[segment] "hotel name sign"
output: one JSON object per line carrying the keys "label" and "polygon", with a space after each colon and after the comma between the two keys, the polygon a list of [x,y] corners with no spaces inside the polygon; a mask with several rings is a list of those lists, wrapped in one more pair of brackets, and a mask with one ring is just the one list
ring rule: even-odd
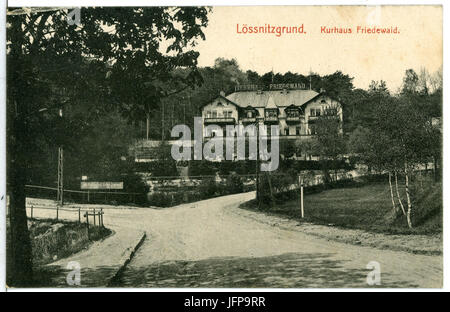
{"label": "hotel name sign", "polygon": [[254,91],[269,90],[273,90],[294,89],[306,89],[306,85],[303,83],[283,83],[279,84],[270,84],[267,86],[252,84],[239,85],[235,86],[235,91]]}
{"label": "hotel name sign", "polygon": [[81,181],[81,187],[79,188],[86,190],[122,190],[123,188],[123,182],[107,182],[87,181]]}

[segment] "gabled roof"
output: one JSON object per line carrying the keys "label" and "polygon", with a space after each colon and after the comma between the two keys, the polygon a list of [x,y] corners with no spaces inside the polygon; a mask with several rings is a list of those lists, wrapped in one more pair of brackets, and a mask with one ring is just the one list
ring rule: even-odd
{"label": "gabled roof", "polygon": [[285,108],[285,110],[295,109],[296,110],[300,109],[300,107],[293,104],[290,105]]}
{"label": "gabled roof", "polygon": [[292,105],[301,106],[317,97],[320,94],[315,91],[311,90],[287,90],[286,93],[280,90],[272,90],[270,91],[264,91],[260,92],[254,91],[245,91],[235,92],[227,96],[226,98],[241,107],[245,107],[250,106],[257,108],[265,108],[269,105],[269,100],[271,97],[276,107],[286,107]]}
{"label": "gabled roof", "polygon": [[265,108],[268,109],[278,109],[278,107],[276,106],[272,96],[270,96],[268,100],[267,104]]}
{"label": "gabled roof", "polygon": [[217,99],[221,98],[222,99],[231,104],[237,107],[238,108],[242,107],[226,97],[222,95],[218,95],[217,97],[201,105],[200,104],[200,108],[202,108],[207,105],[210,104]]}

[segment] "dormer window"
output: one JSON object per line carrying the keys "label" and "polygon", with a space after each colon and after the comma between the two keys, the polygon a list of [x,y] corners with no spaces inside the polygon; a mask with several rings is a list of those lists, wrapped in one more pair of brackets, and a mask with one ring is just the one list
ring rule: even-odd
{"label": "dormer window", "polygon": [[266,109],[265,112],[265,117],[276,117],[278,116],[277,111],[276,109]]}
{"label": "dormer window", "polygon": [[287,118],[299,118],[301,114],[301,109],[293,104],[291,104],[291,105],[285,108],[285,113]]}

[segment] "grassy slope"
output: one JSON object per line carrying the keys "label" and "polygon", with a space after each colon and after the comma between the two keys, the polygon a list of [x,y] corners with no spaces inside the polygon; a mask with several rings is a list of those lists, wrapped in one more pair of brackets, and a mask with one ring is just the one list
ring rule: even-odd
{"label": "grassy slope", "polygon": [[[372,184],[359,187],[353,187],[327,190],[316,194],[306,195],[304,203],[305,211],[305,221],[326,225],[331,224],[346,228],[361,229],[370,231],[397,234],[433,234],[442,232],[442,184],[436,183],[421,191],[417,191],[418,186],[413,187],[414,199],[414,214],[413,219],[415,226],[412,230],[408,229],[405,216],[400,216],[396,219],[392,219],[392,205],[388,183],[372,183]],[[298,199],[279,203],[274,207],[268,208],[266,212],[298,219],[300,212]]]}

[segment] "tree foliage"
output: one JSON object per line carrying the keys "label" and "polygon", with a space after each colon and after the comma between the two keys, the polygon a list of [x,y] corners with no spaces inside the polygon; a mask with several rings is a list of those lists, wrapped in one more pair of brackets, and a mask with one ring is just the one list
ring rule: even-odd
{"label": "tree foliage", "polygon": [[[25,285],[31,281],[31,253],[26,221],[24,186],[30,177],[29,169],[32,162],[32,155],[29,151],[39,150],[39,144],[45,143],[49,146],[76,146],[78,137],[90,122],[107,111],[116,109],[127,118],[134,120],[160,102],[160,98],[174,92],[179,85],[183,84],[182,88],[200,83],[196,67],[198,55],[194,48],[198,39],[204,39],[203,29],[207,24],[208,9],[203,7],[154,7],[136,8],[132,7],[112,8],[81,8],[81,25],[67,23],[68,9],[53,10],[15,14],[12,8],[7,18],[7,62],[8,66],[7,83],[8,183],[11,200],[11,231],[12,261],[8,276],[10,285]],[[180,67],[190,70],[182,78],[173,76],[174,70]],[[58,116],[58,110],[63,108],[63,116]]]}

